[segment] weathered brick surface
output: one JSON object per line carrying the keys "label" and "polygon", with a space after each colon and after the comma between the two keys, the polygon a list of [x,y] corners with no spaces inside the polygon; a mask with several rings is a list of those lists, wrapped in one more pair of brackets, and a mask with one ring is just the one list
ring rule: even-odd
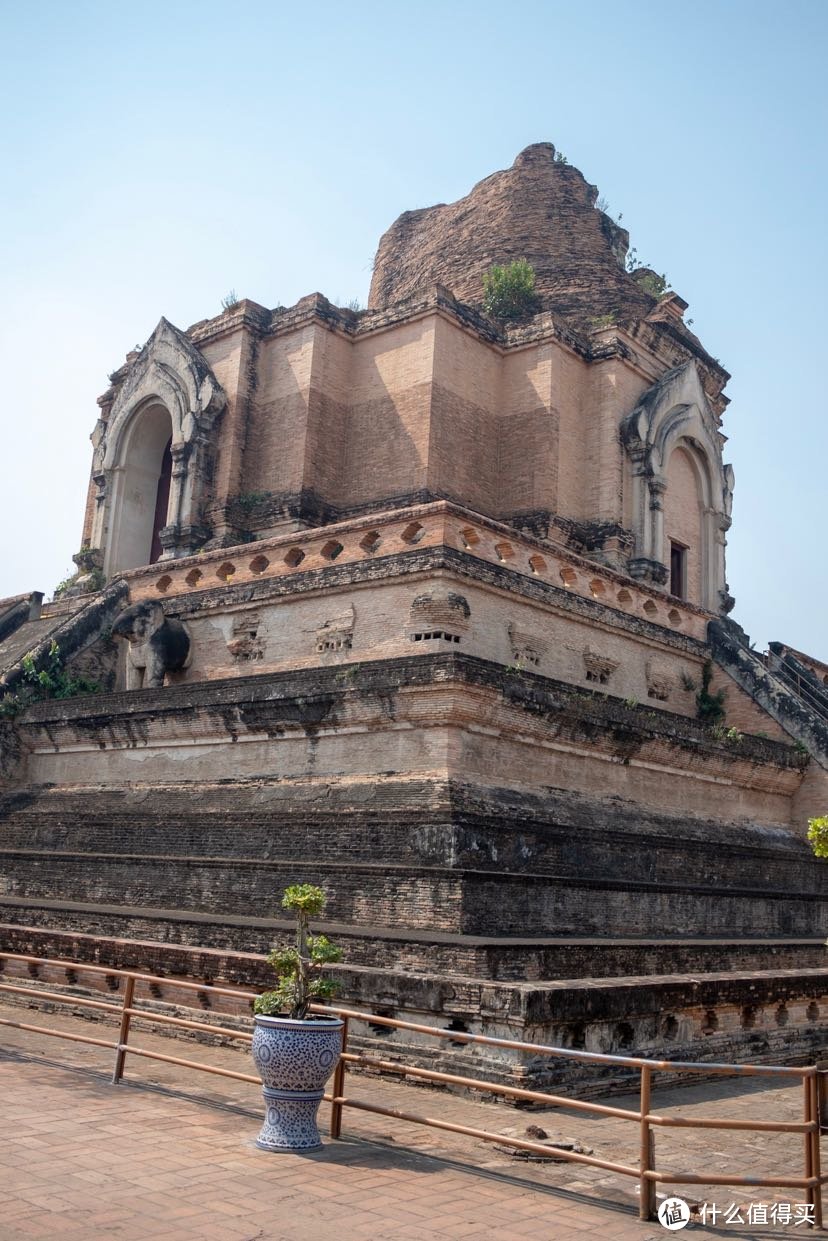
{"label": "weathered brick surface", "polygon": [[[417,928],[362,927],[326,920],[317,926],[342,944],[349,967],[438,976],[462,976],[504,982],[527,982],[568,978],[652,977],[673,973],[774,971],[821,968],[825,963],[824,938],[692,938],[571,937],[479,936]],[[8,950],[93,960],[106,950],[110,964],[121,967],[160,968],[165,973],[238,981],[235,959],[266,953],[275,941],[290,939],[290,925],[265,911],[237,916],[178,910],[155,910],[123,905],[84,905],[80,902],[1,896],[2,940]],[[248,973],[248,982],[267,982],[263,975]]]}
{"label": "weathered brick surface", "polygon": [[[272,893],[312,871],[328,888],[331,918],[355,924],[453,930],[478,935],[645,934],[656,924],[662,934],[692,935],[701,924],[711,933],[797,935],[819,934],[824,873],[801,840],[777,830],[733,828],[699,817],[582,795],[465,787],[450,770],[416,780],[320,778],[329,744],[360,719],[416,744],[416,731],[397,727],[406,716],[433,737],[428,759],[436,757],[435,728],[444,712],[466,711],[464,695],[475,695],[471,718],[498,720],[498,751],[504,746],[504,723],[511,715],[522,735],[554,736],[558,746],[607,748],[618,771],[646,756],[642,772],[684,750],[684,761],[727,773],[727,784],[780,790],[799,781],[799,756],[774,742],[744,739],[738,748],[717,742],[682,717],[630,708],[596,695],[581,697],[540,677],[512,674],[459,655],[353,668],[344,683],[338,672],[295,674],[277,681],[263,677],[94,700],[39,705],[22,727],[31,745],[50,739],[38,761],[44,771],[64,760],[77,770],[83,747],[113,746],[111,783],[88,791],[65,789],[6,799],[3,842],[7,894],[98,903],[244,914],[268,901]],[[122,783],[136,754],[149,747],[157,771],[167,746],[189,734],[195,748],[219,730],[238,740],[267,733],[281,748],[295,734],[302,764],[308,743],[314,747],[317,778],[310,786],[259,776],[229,785]],[[443,684],[449,697],[416,705],[416,693]],[[174,745],[167,763],[180,782],[180,757]],[[466,754],[484,764],[477,740]],[[273,741],[244,744],[242,756]],[[403,765],[412,773],[415,750],[409,749]],[[489,774],[498,770],[489,750]]]}
{"label": "weathered brick surface", "polygon": [[[307,860],[310,841],[313,861],[332,865],[345,854],[353,864],[401,865],[538,875],[588,876],[594,879],[672,884],[679,882],[786,891],[792,882],[804,894],[824,891],[823,870],[802,841],[779,831],[746,826],[737,832],[713,820],[693,820],[608,798],[552,790],[545,795],[505,789],[480,789],[455,780],[384,778],[371,786],[336,779],[306,788],[264,779],[176,785],[141,782],[125,786],[75,786],[35,789],[0,800],[3,849],[61,851],[71,844],[78,853],[117,856],[216,858],[295,862]],[[322,829],[332,817],[340,821],[335,835]]]}
{"label": "weathered brick surface", "polygon": [[[742,737],[738,745],[715,737],[685,717],[659,712],[459,654],[426,656],[181,686],[34,706],[19,726],[28,756],[29,779],[35,783],[102,782],[113,786],[139,778],[150,758],[156,778],[170,781],[211,779],[219,762],[235,776],[306,780],[310,753],[314,777],[376,779],[378,773],[405,772],[430,778],[439,772],[489,785],[560,787],[560,763],[567,762],[569,787],[589,795],[596,787],[654,809],[680,808],[682,815],[709,817],[710,788],[715,788],[719,815],[739,821],[748,812],[758,822],[777,826],[789,823],[790,799],[800,785],[803,755],[768,739]],[[99,758],[102,745],[108,752],[108,764],[102,773]]]}
{"label": "weathered brick surface", "polygon": [[[302,300],[290,314],[223,316],[192,334],[226,394],[226,407],[213,430],[198,485],[199,542],[220,547],[306,525],[319,525],[369,505],[387,507],[405,497],[451,498],[490,515],[514,521],[525,513],[544,514],[547,528],[556,514],[566,520],[623,522],[628,481],[617,427],[662,369],[693,357],[692,341],[655,337],[646,344],[659,357],[641,372],[620,340],[572,339],[544,315],[533,328],[503,336],[467,322],[463,305],[438,292],[423,307],[408,305],[386,317],[375,311],[359,317],[338,313],[321,296]],[[717,405],[724,376],[707,358],[704,373]]]}
{"label": "weathered brick surface", "polygon": [[381,870],[342,863],[261,861],[128,855],[123,858],[64,852],[53,854],[24,851],[2,853],[4,867],[3,892],[35,899],[63,894],[90,903],[203,909],[207,903],[218,917],[268,905],[284,887],[311,879],[327,889],[330,916],[359,924],[465,931],[477,935],[607,934],[640,935],[656,924],[668,935],[691,934],[702,923],[718,933],[792,935],[818,934],[822,925],[823,895],[773,893],[759,888],[725,892],[699,886],[626,882],[621,890],[612,881],[500,874],[495,878],[459,869],[448,877],[418,868],[386,866]]}
{"label": "weathered brick surface", "polygon": [[[812,1055],[819,1042],[813,1018],[825,982],[804,980],[818,957],[824,875],[801,840],[784,831],[730,826],[709,817],[576,792],[484,788],[478,781],[495,753],[502,755],[506,720],[520,718],[520,733],[615,754],[620,773],[637,754],[726,772],[746,789],[796,787],[801,756],[771,740],[744,737],[738,747],[716,740],[685,717],[635,706],[458,654],[190,685],[37,706],[20,727],[45,764],[69,741],[75,771],[85,746],[110,748],[110,784],[21,791],[2,803],[5,920],[27,922],[32,931],[5,930],[6,943],[45,948],[36,927],[61,951],[67,927],[100,938],[72,940],[71,950],[127,964],[248,981],[235,956],[281,936],[270,917],[274,896],[286,882],[315,879],[329,891],[329,915],[353,953],[343,975],[352,1003],[409,1016],[439,1013],[470,1028],[514,1036],[533,1028],[555,1043],[584,1039],[595,1049],[662,1046],[669,1030],[675,1055]],[[471,721],[495,720],[498,742],[471,782],[458,780],[463,749],[454,753],[455,777],[413,779],[379,776],[369,755],[370,779],[237,779],[222,783],[124,781],[116,764],[162,736],[196,741],[222,728],[237,739],[264,729],[281,748],[296,733],[322,758],[325,732],[368,713],[375,729],[398,725],[421,694],[438,686],[448,695],[412,715],[430,732],[446,707]],[[545,991],[546,980],[604,971],[618,982],[593,986],[586,1014],[581,989]],[[682,961],[704,972],[710,989],[654,977]],[[756,1003],[768,1010],[759,1046],[754,1017],[741,1018]],[[728,944],[694,940],[700,927]],[[508,1076],[515,1070],[507,1061],[486,1068]],[[613,940],[638,936],[646,942],[610,947]],[[707,1030],[714,1009],[720,1036]],[[747,965],[765,975],[736,976]],[[588,935],[602,943],[574,943]]]}
{"label": "weathered brick surface", "polygon": [[[507,264],[518,259],[527,259],[536,273],[536,288],[543,304],[579,328],[590,327],[593,319],[614,311],[621,319],[646,319],[657,303],[623,270],[629,234],[594,206],[599,194],[575,167],[556,161],[552,143],[537,143],[520,152],[510,169],[490,174],[460,201],[403,213],[380,240],[374,269],[368,306],[376,308],[411,299],[435,283],[444,284],[461,300],[478,306],[482,301],[482,277],[493,264]],[[696,340],[685,328],[687,339]]]}

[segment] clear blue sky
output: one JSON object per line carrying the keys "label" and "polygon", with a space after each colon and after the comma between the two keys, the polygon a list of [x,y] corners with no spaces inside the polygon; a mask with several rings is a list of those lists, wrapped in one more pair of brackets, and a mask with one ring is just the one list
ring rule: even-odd
{"label": "clear blue sky", "polygon": [[132,4],[3,1],[0,81],[2,141],[0,358],[3,379],[0,595],[55,587],[78,548],[97,397],[127,350],[146,339],[162,314],[182,327],[215,314],[229,289],[272,307],[317,290],[336,300],[365,299],[377,237],[401,211],[458,197],[532,141],[551,140],[598,187],[631,232],[631,243],[688,299],[696,333],[733,374],[725,429],[737,483],[728,572],[738,619],[760,645],[776,637],[828,660],[825,530],[828,417],[823,359],[825,354],[828,5],[825,0],[730,0],[512,3],[312,4],[176,2]]}

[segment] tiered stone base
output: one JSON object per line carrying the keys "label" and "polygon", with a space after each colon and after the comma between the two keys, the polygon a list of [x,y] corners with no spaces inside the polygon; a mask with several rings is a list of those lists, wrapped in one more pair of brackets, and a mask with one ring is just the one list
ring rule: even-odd
{"label": "tiered stone base", "polygon": [[[744,736],[737,746],[711,737],[692,722],[460,656],[434,656],[342,671],[278,675],[39,706],[19,726],[37,780],[0,801],[2,943],[10,947],[265,988],[270,980],[260,954],[290,933],[278,914],[281,890],[294,882],[319,882],[328,894],[326,930],[345,947],[342,999],[366,1010],[469,1032],[604,1052],[636,1051],[664,1058],[812,1061],[826,1042],[827,971],[822,968],[826,871],[783,820],[801,778],[800,755],[775,741]],[[595,1074],[566,1064],[446,1042],[439,1063],[509,1080],[595,1084]],[[369,1024],[353,1033],[364,1045],[432,1057],[418,1042]]]}

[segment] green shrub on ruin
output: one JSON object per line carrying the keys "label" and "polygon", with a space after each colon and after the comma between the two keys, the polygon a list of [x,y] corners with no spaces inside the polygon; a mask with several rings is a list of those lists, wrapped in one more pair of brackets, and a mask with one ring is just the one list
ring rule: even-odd
{"label": "green shrub on ruin", "polygon": [[62,699],[101,692],[99,683],[83,675],[74,675],[67,670],[58,644],[53,639],[45,659],[38,666],[32,653],[27,654],[21,661],[22,675],[14,691],[7,691],[0,699],[0,716],[13,717],[34,703],[50,699]]}
{"label": "green shrub on ruin", "polygon": [[494,264],[483,277],[483,306],[488,316],[504,322],[527,318],[538,311],[540,304],[535,288],[536,279],[534,269],[524,258],[503,266]]}
{"label": "green shrub on ruin", "polygon": [[816,856],[824,858],[828,856],[828,815],[809,819],[808,834],[808,839]]}

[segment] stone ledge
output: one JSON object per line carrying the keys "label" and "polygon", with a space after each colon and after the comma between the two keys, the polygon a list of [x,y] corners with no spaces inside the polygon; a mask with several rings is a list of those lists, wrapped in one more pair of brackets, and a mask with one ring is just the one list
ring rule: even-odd
{"label": "stone ledge", "polygon": [[499,859],[505,863],[511,855],[504,846],[513,839],[507,824],[519,819],[522,834],[547,847],[559,840],[596,841],[606,848],[641,839],[659,847],[692,847],[728,854],[786,860],[788,866],[806,860],[809,866],[824,873],[805,841],[786,828],[727,823],[719,819],[681,817],[614,796],[594,796],[554,787],[533,790],[479,785],[443,775],[438,778],[403,777],[389,772],[369,776],[280,777],[244,776],[212,780],[132,781],[120,786],[100,783],[33,785],[0,795],[0,813],[7,822],[12,817],[25,821],[27,837],[35,838],[39,827],[69,815],[103,817],[110,827],[134,819],[134,805],[142,804],[147,822],[157,817],[159,803],[164,817],[178,832],[193,812],[194,798],[198,797],[199,836],[214,823],[236,827],[272,809],[286,825],[297,820],[313,826],[332,813],[344,824],[346,816],[358,814],[364,826],[373,822],[389,833],[396,829],[409,833],[425,812],[427,825],[453,834],[473,832],[480,826],[497,835]]}
{"label": "stone ledge", "polygon": [[[63,866],[69,862],[130,864],[151,866],[160,862],[166,866],[226,870],[271,870],[277,873],[311,868],[320,876],[358,877],[379,875],[403,881],[438,878],[444,882],[455,881],[466,889],[476,884],[493,884],[505,888],[539,887],[545,891],[558,887],[591,891],[617,892],[620,884],[615,879],[567,873],[562,874],[473,869],[461,866],[454,867],[344,861],[321,861],[317,859],[184,856],[168,853],[145,854],[80,852],[72,850],[0,849],[0,859],[54,862],[57,858]],[[793,903],[824,903],[823,892],[791,892],[784,889],[730,886],[720,892],[728,899],[783,899]],[[701,895],[710,895],[708,884],[637,880],[624,878],[623,893]]]}
{"label": "stone ledge", "polygon": [[536,717],[548,716],[570,722],[582,738],[607,732],[622,749],[625,741],[637,747],[648,738],[730,761],[801,771],[805,757],[784,743],[745,734],[737,744],[718,739],[693,720],[664,710],[652,711],[640,705],[634,707],[598,691],[580,690],[569,684],[524,671],[514,672],[498,664],[469,655],[442,653],[327,667],[168,686],[160,690],[141,690],[42,702],[32,706],[18,721],[22,732],[69,724],[81,730],[110,729],[118,719],[133,729],[201,711],[220,721],[225,708],[239,708],[233,727],[239,732],[261,729],[317,728],[326,720],[335,721],[334,706],[353,696],[361,698],[453,683],[497,692],[509,706]]}
{"label": "stone ledge", "polygon": [[[816,968],[712,972],[704,974],[619,977],[500,983],[484,979],[453,979],[454,984],[508,998],[508,1009],[514,1015],[516,1006],[531,1020],[549,1020],[551,1004],[564,1004],[569,1020],[598,1007],[607,1015],[621,1016],[632,1011],[628,992],[651,999],[658,993],[663,999],[663,1006],[669,1008],[671,1000],[686,1003],[690,993],[694,1003],[725,1003],[748,992],[753,1000],[787,994],[823,995],[828,991],[828,967]],[[268,985],[272,972],[261,954],[198,948],[162,942],[99,937],[65,930],[60,931],[0,924],[0,943],[8,951],[22,950],[21,943],[51,942],[62,947],[72,945],[79,951],[78,959],[97,964],[111,964],[115,968],[137,968],[120,962],[156,957],[168,960],[165,972],[172,982],[175,976],[221,980],[243,985]],[[449,978],[434,979],[430,974],[398,973],[344,964],[330,969],[342,978],[382,986],[384,977],[402,980],[411,991],[448,986]],[[193,962],[226,972],[194,972]]]}
{"label": "stone ledge", "polygon": [[[329,936],[369,937],[397,942],[472,947],[507,947],[511,949],[554,947],[601,949],[609,947],[662,948],[710,947],[715,948],[781,948],[797,946],[826,948],[824,936],[791,938],[649,937],[614,936],[610,937],[490,936],[412,928],[404,929],[388,926],[359,927],[353,924],[322,919],[314,921],[314,926]],[[217,914],[182,910],[37,899],[0,894],[0,908],[38,908],[67,912],[89,912],[191,923],[195,925],[214,926],[217,922]],[[274,934],[289,937],[294,931],[293,923],[277,918],[220,914],[220,924],[241,929],[262,929]],[[66,935],[80,942],[99,943],[99,936],[77,931],[53,931],[46,928],[0,923],[0,941],[8,945],[7,935],[47,935],[51,937]],[[182,951],[226,956],[226,950],[206,946],[195,948],[188,944],[179,944]],[[111,937],[107,942],[171,946],[165,941]],[[238,952],[233,955],[259,960],[259,954]],[[824,969],[828,970],[828,956]]]}

